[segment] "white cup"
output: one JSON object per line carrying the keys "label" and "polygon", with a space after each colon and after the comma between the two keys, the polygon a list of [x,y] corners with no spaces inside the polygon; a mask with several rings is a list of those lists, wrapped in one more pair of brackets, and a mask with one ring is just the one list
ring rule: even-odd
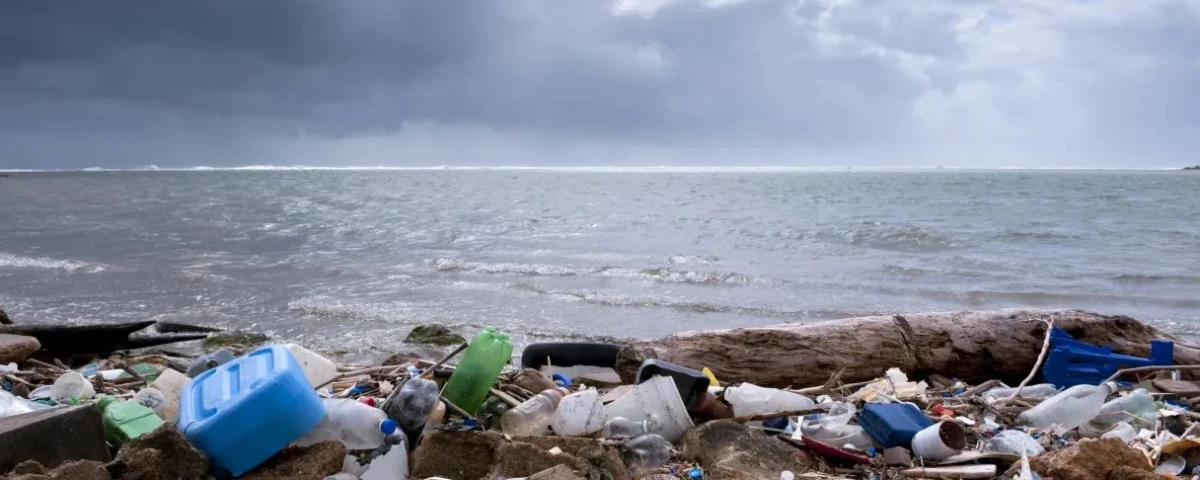
{"label": "white cup", "polygon": [[961,452],[966,446],[966,439],[965,432],[961,426],[953,422],[943,421],[920,431],[914,437],[912,441],[912,447],[914,455],[923,459],[937,461],[944,460]]}

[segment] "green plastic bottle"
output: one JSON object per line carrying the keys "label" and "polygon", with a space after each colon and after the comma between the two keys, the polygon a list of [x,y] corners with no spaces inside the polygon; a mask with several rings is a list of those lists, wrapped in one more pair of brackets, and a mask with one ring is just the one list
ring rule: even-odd
{"label": "green plastic bottle", "polygon": [[472,339],[461,361],[443,390],[443,396],[455,405],[474,415],[482,404],[505,365],[511,360],[512,346],[507,336],[488,325]]}
{"label": "green plastic bottle", "polygon": [[150,409],[137,403],[128,401],[120,401],[112,397],[103,397],[99,400],[98,407],[102,413],[105,437],[108,442],[113,445],[119,445],[129,440],[153,431],[165,422]]}

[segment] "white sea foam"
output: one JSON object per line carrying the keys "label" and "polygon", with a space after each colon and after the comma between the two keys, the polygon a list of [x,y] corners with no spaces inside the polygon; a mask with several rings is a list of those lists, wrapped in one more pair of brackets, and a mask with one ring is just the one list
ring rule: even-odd
{"label": "white sea foam", "polygon": [[92,273],[106,270],[103,265],[93,263],[69,260],[62,260],[49,258],[31,257],[16,255],[0,252],[0,268],[22,268],[45,269],[54,269],[74,272],[79,271]]}

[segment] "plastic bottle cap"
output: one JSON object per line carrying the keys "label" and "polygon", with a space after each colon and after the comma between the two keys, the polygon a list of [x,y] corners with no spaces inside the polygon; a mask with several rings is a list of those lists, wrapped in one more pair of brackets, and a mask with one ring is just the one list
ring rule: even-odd
{"label": "plastic bottle cap", "polygon": [[380,422],[379,427],[380,431],[386,435],[391,435],[396,431],[397,427],[397,422],[389,418],[390,419],[385,419]]}
{"label": "plastic bottle cap", "polygon": [[98,406],[102,411],[110,404],[116,401],[116,399],[108,396],[104,396],[99,399]]}

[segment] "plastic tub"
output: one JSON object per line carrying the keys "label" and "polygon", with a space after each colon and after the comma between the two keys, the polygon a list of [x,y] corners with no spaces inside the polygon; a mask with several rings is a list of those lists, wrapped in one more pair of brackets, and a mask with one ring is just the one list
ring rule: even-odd
{"label": "plastic tub", "polygon": [[911,442],[918,432],[934,424],[918,407],[908,403],[890,404],[883,404],[867,403],[858,417],[859,424],[874,441],[885,448],[900,446],[912,450]]}
{"label": "plastic tub", "polygon": [[623,396],[604,407],[607,421],[619,417],[638,422],[645,420],[654,420],[661,428],[660,435],[670,442],[675,443],[682,437],[683,433],[694,426],[686,407],[680,397],[673,379],[667,376],[656,376],[650,380],[640,384]]}
{"label": "plastic tub", "polygon": [[703,372],[664,361],[655,359],[647,359],[642,363],[636,375],[636,383],[641,383],[654,376],[669,376],[673,378],[679,390],[680,395],[684,403],[690,410],[697,407],[701,397],[706,394],[711,380]]}
{"label": "plastic tub", "polygon": [[218,476],[238,476],[252,469],[316,426],[326,413],[322,402],[310,385],[303,371],[287,348],[281,345],[269,345],[202,373],[186,386],[180,397],[178,426],[191,443],[208,455]]}

